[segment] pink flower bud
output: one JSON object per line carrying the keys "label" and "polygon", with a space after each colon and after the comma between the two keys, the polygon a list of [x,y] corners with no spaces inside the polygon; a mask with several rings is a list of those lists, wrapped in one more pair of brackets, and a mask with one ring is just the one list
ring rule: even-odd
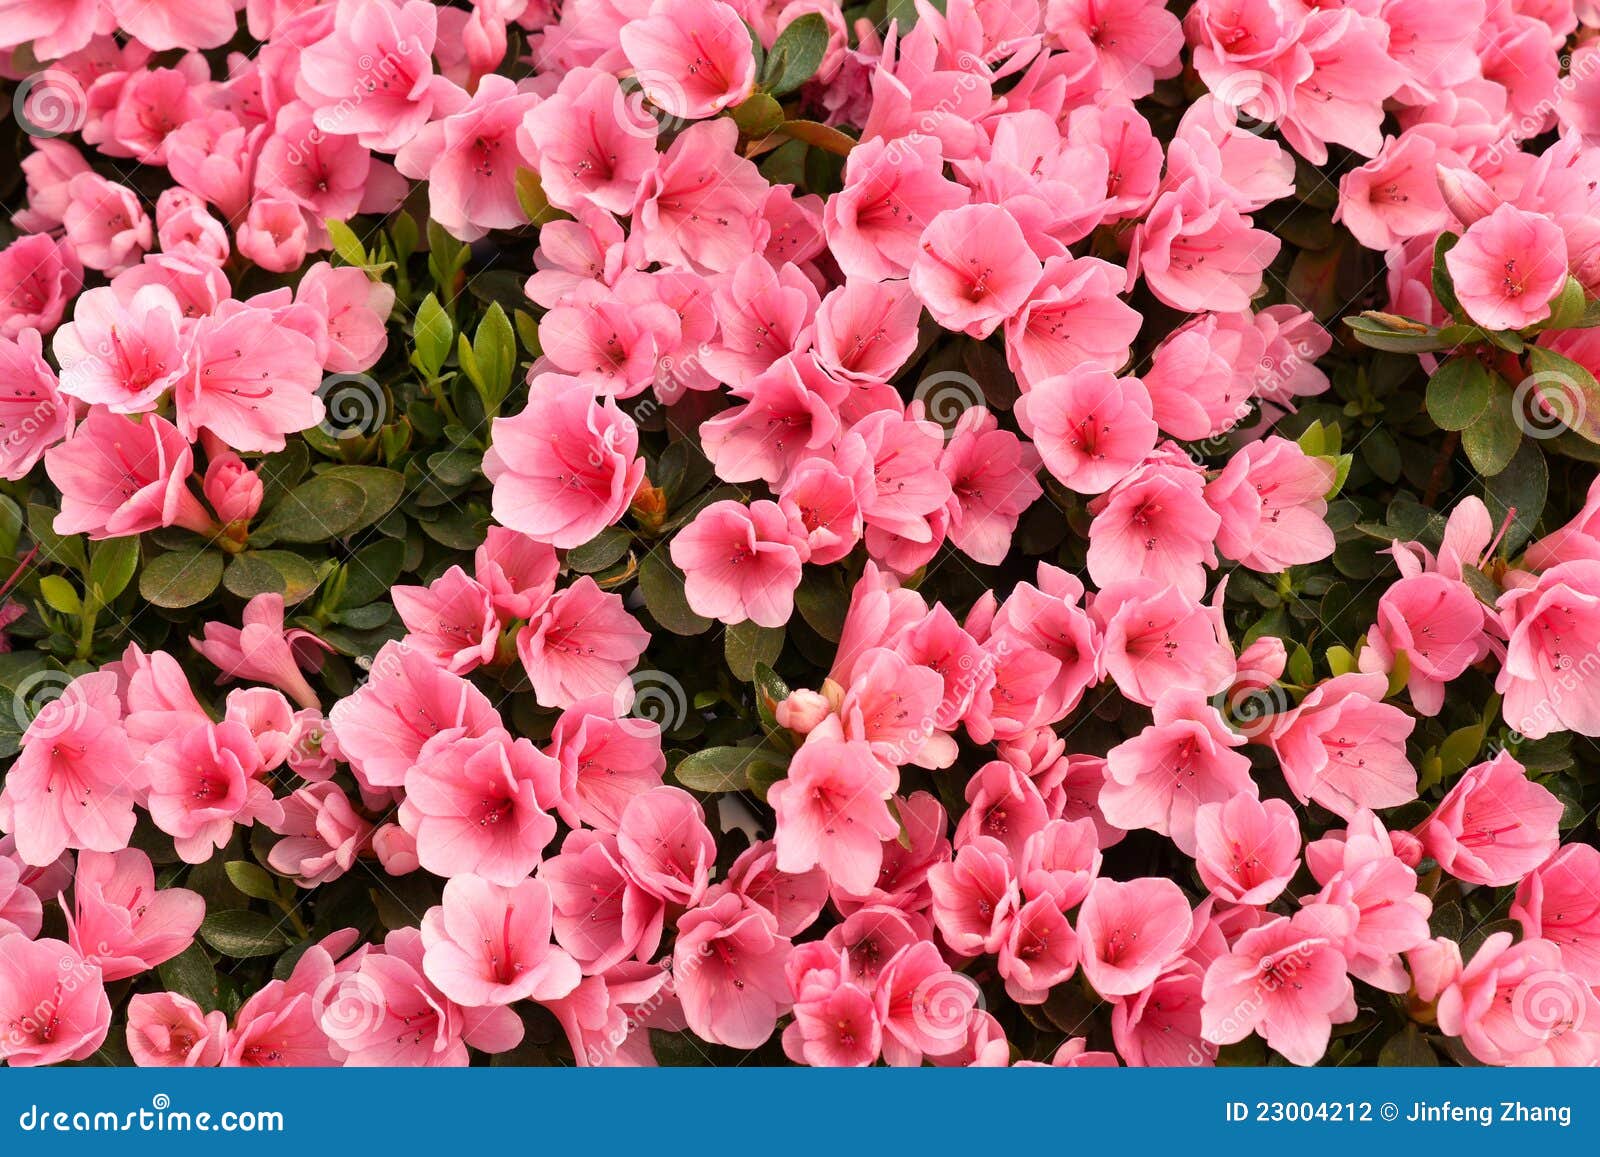
{"label": "pink flower bud", "polygon": [[827,718],[832,709],[827,699],[816,691],[802,689],[791,692],[787,698],[776,705],[774,713],[778,724],[799,735],[806,735]]}
{"label": "pink flower bud", "polygon": [[203,481],[203,492],[221,523],[248,522],[260,508],[263,498],[264,488],[259,476],[232,451],[223,451],[210,459]]}

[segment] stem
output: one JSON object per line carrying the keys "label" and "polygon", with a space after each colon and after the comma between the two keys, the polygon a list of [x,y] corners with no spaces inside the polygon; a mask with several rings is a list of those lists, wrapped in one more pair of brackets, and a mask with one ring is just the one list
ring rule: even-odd
{"label": "stem", "polygon": [[1449,463],[1459,443],[1460,435],[1458,431],[1449,431],[1444,439],[1430,475],[1422,502],[1424,506],[1432,507],[1443,485]]}

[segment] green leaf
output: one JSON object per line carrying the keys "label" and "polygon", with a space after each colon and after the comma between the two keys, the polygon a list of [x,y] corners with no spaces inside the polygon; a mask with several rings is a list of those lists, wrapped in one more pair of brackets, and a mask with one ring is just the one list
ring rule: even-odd
{"label": "green leaf", "polygon": [[1439,1067],[1439,1058],[1416,1023],[1408,1023],[1404,1028],[1386,1041],[1379,1052],[1377,1064],[1384,1067]]}
{"label": "green leaf", "polygon": [[770,667],[777,659],[783,648],[785,633],[784,627],[768,628],[747,621],[728,627],[724,637],[725,657],[732,674],[742,681],[753,681],[758,666],[763,665]]}
{"label": "green leaf", "polygon": [[224,557],[220,552],[199,547],[193,551],[163,553],[147,561],[139,577],[139,591],[142,598],[156,606],[168,609],[180,609],[193,606],[211,595],[222,580]]}
{"label": "green leaf", "polygon": [[730,115],[743,137],[759,140],[775,132],[785,119],[783,109],[774,97],[762,92],[757,92],[730,111]]}
{"label": "green leaf", "polygon": [[1549,471],[1543,449],[1535,439],[1525,439],[1510,461],[1502,471],[1485,481],[1484,499],[1494,525],[1499,526],[1514,509],[1515,514],[1502,540],[1502,550],[1508,555],[1513,554],[1531,537],[1545,507],[1549,482]]}
{"label": "green leaf", "polygon": [[796,607],[808,625],[827,641],[838,643],[850,602],[850,592],[845,589],[836,570],[811,568],[804,575],[795,595]]}
{"label": "green leaf", "polygon": [[256,864],[245,861],[236,860],[225,863],[225,870],[229,879],[239,891],[252,898],[273,901],[277,900],[278,892],[276,880],[271,874]]}
{"label": "green leaf", "polygon": [[46,575],[39,579],[40,593],[48,606],[61,613],[76,616],[82,613],[82,604],[78,592],[68,580],[58,575]]}
{"label": "green leaf", "polygon": [[300,602],[315,590],[321,579],[316,567],[302,556],[288,551],[260,550],[246,552],[231,558],[223,577],[223,583],[227,590],[241,598],[248,599],[260,594],[274,593],[281,594],[288,605]]}
{"label": "green leaf", "polygon": [[437,378],[448,358],[454,339],[454,327],[449,315],[443,308],[434,294],[429,293],[418,306],[413,327],[414,356],[413,363],[428,379]]}
{"label": "green leaf", "polygon": [[1517,390],[1524,394],[1530,387],[1537,390],[1542,407],[1531,412],[1529,433],[1546,438],[1559,422],[1590,442],[1600,443],[1600,383],[1586,367],[1549,349],[1536,345],[1529,348],[1528,358],[1531,374]]}
{"label": "green leaf", "polygon": [[1464,430],[1480,417],[1491,401],[1493,375],[1477,356],[1469,352],[1458,355],[1443,363],[1429,380],[1426,392],[1426,405],[1429,415],[1441,429],[1451,431]]}
{"label": "green leaf", "polygon": [[612,565],[625,555],[633,541],[631,533],[619,527],[608,527],[587,543],[567,551],[565,559],[567,566],[578,573],[594,574]]}
{"label": "green leaf", "polygon": [[82,537],[78,535],[61,535],[56,533],[52,526],[57,511],[51,507],[30,503],[28,508],[27,524],[29,533],[39,548],[42,562],[55,563],[81,573],[87,568],[87,558]]}
{"label": "green leaf", "polygon": [[751,768],[757,766],[785,768],[786,762],[774,753],[759,747],[710,747],[685,757],[673,770],[674,777],[684,788],[707,793],[719,793],[745,790],[749,785]]}
{"label": "green leaf", "polygon": [[225,910],[208,914],[200,926],[199,933],[206,943],[224,955],[237,959],[243,959],[275,954],[287,946],[288,938],[280,929],[277,921],[265,915],[247,910]]}
{"label": "green leaf", "polygon": [[1290,678],[1296,685],[1304,687],[1312,685],[1315,678],[1312,657],[1303,644],[1297,644],[1288,657],[1287,672]]}
{"label": "green leaf", "polygon": [[777,704],[786,699],[790,693],[790,689],[784,681],[768,664],[757,662],[752,680],[756,687],[758,712],[764,724],[770,728],[776,726],[775,709]]}
{"label": "green leaf", "polygon": [[815,121],[790,119],[785,121],[778,127],[780,132],[824,152],[843,157],[848,155],[859,142],[836,128]]}
{"label": "green leaf", "polygon": [[1450,316],[1463,319],[1467,316],[1456,295],[1453,283],[1445,258],[1448,253],[1460,239],[1458,235],[1443,231],[1436,240],[1432,268],[1432,285],[1435,297]]}
{"label": "green leaf", "polygon": [[768,51],[761,86],[774,96],[781,97],[793,92],[814,76],[826,53],[830,35],[827,23],[821,14],[812,12],[795,19],[784,28]]}
{"label": "green leaf", "polygon": [[519,204],[530,223],[539,224],[550,214],[552,206],[543,188],[540,176],[536,171],[520,166],[515,173],[515,193]]}
{"label": "green leaf", "polygon": [[315,476],[291,490],[258,526],[252,537],[262,541],[275,540],[292,543],[317,543],[340,537],[355,525],[366,503],[365,491],[354,480],[336,476],[331,471]]}
{"label": "green leaf", "polygon": [[473,342],[473,368],[477,373],[468,373],[483,400],[486,415],[494,416],[510,390],[517,359],[517,345],[514,330],[504,309],[496,302],[489,306],[480,323]]}
{"label": "green leaf", "polygon": [[394,539],[382,539],[362,547],[344,565],[344,588],[339,596],[338,609],[346,609],[362,607],[384,597],[400,576],[405,561],[405,544]]}
{"label": "green leaf", "polygon": [[1462,446],[1475,469],[1484,477],[1492,477],[1505,468],[1521,444],[1523,430],[1513,410],[1513,391],[1496,375],[1492,382],[1490,403],[1484,411],[1462,434]]}
{"label": "green leaf", "polygon": [[192,999],[204,1012],[217,1011],[220,1007],[220,988],[214,968],[202,945],[192,942],[183,952],[161,964],[157,970],[163,989]]}
{"label": "green leaf", "polygon": [[1447,782],[1475,761],[1486,737],[1487,725],[1485,720],[1476,724],[1461,728],[1453,732],[1442,741],[1438,750],[1442,779]]}
{"label": "green leaf", "polygon": [[1583,322],[1588,304],[1583,286],[1576,278],[1569,275],[1561,291],[1551,303],[1551,316],[1536,328],[1542,331],[1576,328]]}
{"label": "green leaf", "polygon": [[341,220],[330,218],[324,222],[330,236],[334,253],[341,258],[346,265],[365,268],[369,263],[368,255],[363,244],[347,223]]}
{"label": "green leaf", "polygon": [[1431,327],[1406,319],[1369,312],[1358,316],[1342,319],[1361,343],[1375,349],[1389,352],[1406,353],[1436,352],[1453,348],[1454,343],[1443,340],[1438,331]]}
{"label": "green leaf", "polygon": [[666,550],[658,549],[642,558],[639,568],[639,588],[649,612],[662,627],[676,634],[689,636],[702,634],[711,627],[712,620],[697,614],[689,607],[684,591],[684,577],[667,556]]}
{"label": "green leaf", "polygon": [[139,557],[139,540],[136,535],[103,540],[92,546],[90,557],[90,596],[101,606],[109,604],[125,590],[135,574]]}

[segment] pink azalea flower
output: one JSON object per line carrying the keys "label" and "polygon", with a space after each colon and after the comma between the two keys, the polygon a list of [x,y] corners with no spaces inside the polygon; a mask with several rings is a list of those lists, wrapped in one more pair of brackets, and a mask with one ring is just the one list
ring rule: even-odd
{"label": "pink azalea flower", "polygon": [[352,694],[334,704],[328,718],[338,745],[363,783],[375,787],[399,787],[429,740],[447,731],[455,741],[485,737],[502,730],[499,715],[483,692],[466,680],[440,669],[427,655],[398,641],[385,644],[373,661],[369,679]]}
{"label": "pink azalea flower", "polygon": [[878,759],[866,741],[845,739],[836,718],[813,731],[791,761],[787,777],[770,788],[768,797],[777,819],[776,839],[779,870],[797,874],[819,865],[838,887],[859,895],[871,887],[882,865],[882,842],[896,835],[900,827],[886,805],[898,776]]}
{"label": "pink azalea flower", "polygon": [[274,844],[268,856],[268,864],[276,871],[294,880],[302,887],[313,888],[340,878],[353,867],[359,854],[369,842],[373,832],[373,824],[356,813],[344,791],[331,782],[324,781],[299,788],[282,799],[283,819],[275,828],[283,838]]}
{"label": "pink azalea flower", "polygon": [[1218,1047],[1202,1037],[1203,968],[1186,956],[1162,973],[1148,988],[1114,1002],[1111,1020],[1113,1039],[1118,1052],[1130,1067],[1208,1067],[1214,1064]]}
{"label": "pink azalea flower", "polygon": [[1035,389],[1043,380],[1067,374],[1085,362],[1094,362],[1113,371],[1127,362],[1130,346],[1142,323],[1141,315],[1118,297],[1126,279],[1123,271],[1099,259],[1058,256],[1045,260],[1042,276],[1025,304],[1005,322],[1004,333],[1008,363],[1025,391]]}
{"label": "pink azalea flower", "polygon": [[1519,329],[1550,317],[1550,303],[1567,281],[1567,244],[1563,232],[1550,218],[1505,204],[1467,228],[1457,245],[1444,258],[1460,301],[1470,319],[1488,328],[1499,330]]}
{"label": "pink azalea flower", "polygon": [[1273,719],[1266,738],[1281,764],[1287,784],[1300,802],[1314,801],[1348,820],[1361,808],[1379,810],[1410,802],[1417,796],[1417,774],[1406,756],[1405,741],[1416,721],[1396,706],[1382,702],[1387,690],[1386,678],[1378,674],[1350,673],[1321,682],[1295,708]]}
{"label": "pink azalea flower", "polygon": [[1052,897],[1042,896],[1024,903],[1011,920],[1007,936],[998,953],[997,970],[1005,978],[1007,995],[1021,1004],[1043,1004],[1052,988],[1068,980],[1077,969],[1079,954],[1077,939],[1065,916]]}
{"label": "pink azalea flower", "polygon": [[944,694],[944,683],[938,672],[911,663],[891,649],[877,648],[863,654],[837,711],[846,739],[867,741],[886,764],[899,766],[910,763],[933,768],[950,766],[957,754],[953,739],[935,730],[934,718]]}
{"label": "pink azalea flower", "polygon": [[1179,689],[1164,694],[1154,706],[1154,722],[1133,738],[1111,749],[1106,756],[1107,783],[1100,796],[1100,806],[1108,822],[1123,829],[1148,828],[1170,837],[1186,855],[1197,854],[1197,812],[1203,805],[1220,805],[1241,795],[1254,799],[1256,793],[1248,758],[1232,749],[1244,744],[1244,737],[1231,731],[1215,708],[1195,691]]}
{"label": "pink azalea flower", "polygon": [[1218,897],[1229,902],[1262,906],[1271,903],[1288,885],[1300,863],[1301,832],[1292,808],[1282,799],[1257,800],[1254,790],[1237,793],[1226,801],[1201,804],[1194,817],[1195,860],[1202,882]]}
{"label": "pink azalea flower", "polygon": [[52,347],[62,366],[62,390],[88,404],[100,404],[117,413],[135,413],[152,408],[185,371],[185,356],[178,336],[183,313],[175,297],[166,288],[152,284],[138,290],[126,301],[110,286],[89,290],[74,304],[73,321],[57,330]]}
{"label": "pink azalea flower", "polygon": [[704,820],[704,813],[695,798],[678,787],[660,786],[635,796],[622,811],[617,834],[618,851],[628,875],[646,891],[669,903],[693,908],[705,894],[716,855],[715,842]]}
{"label": "pink azalea flower", "polygon": [[0,1058],[13,1068],[84,1060],[95,1053],[108,1035],[111,1011],[98,964],[81,956],[71,945],[56,939],[29,940],[16,933],[0,936],[0,1026]]}
{"label": "pink azalea flower", "polygon": [[391,589],[391,598],[407,629],[406,644],[422,649],[453,674],[463,674],[494,660],[499,641],[500,623],[489,591],[458,566],[453,566],[428,586],[399,585]]}
{"label": "pink azalea flower", "polygon": [[22,330],[14,339],[3,336],[4,325],[0,322],[0,477],[14,482],[26,476],[49,449],[67,436],[73,422],[74,404],[60,392],[55,374],[42,357],[42,344],[37,330]]}
{"label": "pink azalea flower", "polygon": [[1466,584],[1435,572],[1403,577],[1386,590],[1378,602],[1377,620],[1367,636],[1368,645],[1360,654],[1361,669],[1389,673],[1402,653],[1408,662],[1408,688],[1414,709],[1424,716],[1436,716],[1444,702],[1445,685],[1488,654],[1491,644],[1485,632],[1486,608]]}
{"label": "pink azalea flower", "polygon": [[527,876],[540,862],[542,849],[556,836],[556,821],[547,813],[557,794],[558,764],[523,738],[513,739],[501,731],[473,738],[454,730],[440,733],[425,743],[405,777],[406,801],[400,815],[402,826],[416,837],[418,860],[426,870],[447,878],[474,873],[493,883],[510,885]]}
{"label": "pink azalea flower", "polygon": [[616,832],[623,810],[631,799],[661,784],[665,768],[660,724],[637,715],[618,717],[619,704],[616,697],[581,700],[560,715],[552,730],[548,754],[560,764],[561,801],[559,805],[563,818],[575,827],[581,824],[608,832]]}
{"label": "pink azalea flower", "polygon": [[1088,533],[1087,563],[1090,576],[1102,587],[1139,576],[1162,586],[1173,586],[1192,598],[1202,598],[1206,585],[1205,568],[1217,565],[1214,542],[1220,532],[1221,518],[1204,500],[1205,475],[1185,456],[1173,451],[1154,455],[1088,505],[1093,518]]}
{"label": "pink azalea flower", "polygon": [[980,405],[961,414],[939,463],[951,484],[949,538],[960,550],[979,563],[998,566],[1005,556],[1022,513],[1043,493],[1036,477],[1041,463],[1037,450],[1008,431],[999,429],[998,419]]}
{"label": "pink azalea flower", "polygon": [[725,273],[734,269],[744,258],[764,247],[770,229],[758,212],[767,199],[770,187],[753,163],[735,152],[739,129],[727,117],[694,124],[675,138],[655,169],[640,183],[633,207],[633,231],[628,240],[630,254],[637,250],[645,260],[687,267],[699,273]]}
{"label": "pink azalea flower", "polygon": [[568,708],[584,699],[600,695],[616,698],[631,707],[631,699],[626,695],[627,677],[649,643],[649,633],[625,608],[621,596],[602,590],[588,575],[555,594],[517,636],[517,651],[541,706]]}
{"label": "pink azalea flower", "polygon": [[780,627],[787,621],[793,609],[793,595],[801,579],[803,539],[782,509],[772,501],[758,500],[747,506],[730,499],[706,505],[671,542],[671,559],[685,574],[684,593],[695,612],[733,625],[748,620],[765,627]]}
{"label": "pink azalea flower", "polygon": [[522,879],[510,886],[499,886],[471,874],[450,879],[444,887],[442,904],[429,909],[422,919],[423,968],[427,977],[444,995],[466,1007],[502,1006],[523,1000],[548,1001],[568,995],[582,978],[575,960],[551,942],[551,890],[539,879]]}
{"label": "pink azalea flower", "polygon": [[[799,269],[790,263],[776,269],[766,259],[753,254],[745,259],[713,289],[719,331],[714,341],[703,350],[701,359],[710,375],[731,386],[743,386],[787,354],[803,347],[818,311],[818,291]],[[844,293],[843,287],[829,297]],[[872,301],[880,300],[875,292]]]}
{"label": "pink azalea flower", "polygon": [[395,154],[395,166],[404,176],[428,181],[430,216],[453,236],[466,241],[478,240],[492,230],[518,227],[527,221],[514,189],[517,168],[534,168],[534,159],[523,152],[517,133],[524,116],[540,99],[500,74],[484,76],[469,101],[421,127]]}
{"label": "pink azalea flower", "polygon": [[714,900],[725,890],[734,891],[773,914],[780,935],[792,936],[812,926],[828,899],[828,879],[819,868],[796,874],[782,872],[776,868],[776,847],[770,840],[758,840],[740,854],[728,871],[726,879],[708,890],[706,900]]}
{"label": "pink azalea flower", "polygon": [[99,670],[73,678],[58,697],[41,708],[22,735],[21,750],[9,768],[0,795],[0,828],[10,833],[22,862],[38,867],[50,866],[68,847],[110,853],[125,849],[134,827],[133,801],[145,784],[123,726],[116,674]]}
{"label": "pink azalea flower", "polygon": [[1104,586],[1089,608],[1102,629],[1101,666],[1123,694],[1136,702],[1152,707],[1167,690],[1176,687],[1211,695],[1229,686],[1237,666],[1220,612],[1220,596],[1210,608],[1189,597],[1176,587],[1161,587],[1149,579],[1133,579]]}
{"label": "pink azalea flower", "polygon": [[1097,57],[1106,89],[1130,101],[1150,94],[1156,79],[1177,75],[1183,36],[1176,16],[1154,0],[1048,0],[1044,28],[1058,37],[1077,32],[1086,36]]}
{"label": "pink azalea flower", "polygon": [[637,883],[625,869],[615,836],[587,830],[575,830],[566,837],[558,854],[543,861],[538,870],[539,878],[548,885],[553,905],[554,939],[591,975],[602,974],[628,959],[650,960],[655,954],[661,941],[666,903]]}
{"label": "pink azalea flower", "polygon": [[889,382],[915,351],[920,304],[907,282],[895,281],[881,283],[853,277],[829,293],[816,310],[815,353],[820,366],[833,378],[865,385]]}
{"label": "pink azalea flower", "polygon": [[654,0],[645,17],[624,23],[618,34],[622,49],[648,99],[670,116],[685,119],[704,119],[743,102],[755,90],[756,70],[749,33],[736,9],[718,0]]}
{"label": "pink azalea flower", "polygon": [[1529,938],[1513,945],[1511,932],[1501,931],[1489,935],[1457,978],[1438,997],[1439,1028],[1453,1036],[1459,1036],[1473,1056],[1489,1065],[1588,1066],[1600,1052],[1600,1003],[1586,983],[1563,967],[1560,949],[1550,941]]}
{"label": "pink azalea flower", "polygon": [[525,154],[536,157],[542,185],[553,204],[572,212],[592,204],[612,213],[628,213],[638,184],[656,164],[655,138],[658,130],[652,117],[628,103],[615,76],[599,70],[579,67],[563,75],[556,91],[525,114],[521,128]]}
{"label": "pink azalea flower", "polygon": [[1309,457],[1294,443],[1274,435],[1249,444],[1232,454],[1222,472],[1204,487],[1205,502],[1221,517],[1215,544],[1220,553],[1254,570],[1272,573],[1326,559],[1334,550],[1334,538],[1324,519],[1327,506],[1325,496],[1334,482],[1334,465],[1325,459]]}
{"label": "pink azalea flower", "polygon": [[179,526],[206,535],[214,529],[214,522],[187,485],[193,468],[193,451],[178,430],[165,419],[153,414],[136,420],[96,408],[68,439],[45,451],[45,470],[63,496],[53,525],[60,534],[87,533],[94,539],[121,537],[167,526]]}
{"label": "pink azalea flower", "polygon": [[1181,953],[1190,934],[1191,909],[1180,888],[1168,879],[1142,878],[1123,883],[1103,878],[1095,880],[1082,904],[1077,921],[1085,977],[1101,997],[1130,996],[1148,987]]}
{"label": "pink azalea flower", "polygon": [[1501,751],[1491,760],[1475,765],[1462,774],[1437,808],[1416,832],[1427,852],[1448,873],[1467,882],[1496,886],[1513,885],[1548,859],[1559,847],[1559,825],[1564,810],[1561,801],[1544,787],[1528,779],[1524,768],[1509,752]]}
{"label": "pink azalea flower", "polygon": [[114,982],[154,968],[189,948],[205,914],[205,901],[198,893],[182,888],[157,889],[151,860],[144,852],[131,848],[111,853],[85,851],[80,854],[74,884],[72,917],[69,921],[70,940],[76,950],[99,967],[105,980]]}
{"label": "pink azalea flower", "polygon": [[496,614],[506,620],[532,618],[554,592],[559,566],[554,548],[502,526],[493,525],[488,528],[485,540],[474,552],[474,577],[488,592]]}
{"label": "pink azalea flower", "polygon": [[239,629],[220,622],[206,622],[202,639],[189,639],[192,646],[221,671],[217,682],[239,679],[268,684],[282,690],[301,707],[318,707],[318,697],[301,672],[301,665],[317,668],[321,660],[320,651],[332,650],[327,644],[304,629],[284,629],[284,598],[276,593],[253,596],[244,608]]}
{"label": "pink azalea flower", "polygon": [[295,301],[314,310],[326,320],[328,351],[322,362],[324,369],[334,373],[357,373],[369,370],[382,356],[388,344],[386,325],[396,299],[393,287],[370,278],[364,270],[351,267],[334,267],[325,262],[317,262],[306,270],[295,290]]}
{"label": "pink azalea flower", "polygon": [[0,285],[7,287],[4,296],[0,296],[0,337],[15,341],[23,331],[32,328],[46,335],[58,326],[69,302],[77,295],[83,284],[83,266],[73,247],[65,241],[58,241],[47,233],[36,233],[20,237],[0,251]]}
{"label": "pink azalea flower", "polygon": [[114,275],[135,264],[154,244],[154,230],[151,221],[133,189],[92,172],[84,172],[73,177],[68,184],[69,200],[63,213],[66,240],[83,266]]}
{"label": "pink azalea flower", "polygon": [[847,391],[825,372],[810,353],[786,356],[730,391],[741,402],[701,424],[702,448],[723,481],[744,482],[761,479],[774,486],[782,483],[793,466],[810,452],[826,452],[841,431],[837,411]]}
{"label": "pink azalea flower", "polygon": [[1420,128],[1413,128],[1387,140],[1376,158],[1342,176],[1339,183],[1339,205],[1335,214],[1366,247],[1383,250],[1416,236],[1434,236],[1449,224],[1450,216],[1435,175],[1439,154],[1435,137]]}
{"label": "pink azalea flower", "polygon": [[1017,222],[1005,209],[992,205],[971,205],[942,211],[924,230],[909,274],[911,287],[933,318],[946,328],[961,331],[983,340],[1027,302],[1042,274],[1042,265],[1028,245]]}
{"label": "pink azalea flower", "polygon": [[1600,890],[1600,851],[1587,844],[1569,843],[1520,880],[1509,914],[1521,924],[1525,939],[1546,939],[1559,947],[1563,966],[1590,985],[1600,974]]}
{"label": "pink azalea flower", "polygon": [[203,429],[215,435],[226,445],[239,451],[277,451],[285,447],[285,435],[315,426],[324,416],[323,402],[316,392],[322,378],[314,341],[306,335],[280,324],[271,311],[241,304],[197,320],[192,331],[188,374],[177,383],[175,391],[178,428],[191,440]]}
{"label": "pink azalea flower", "polygon": [[135,1064],[141,1067],[216,1067],[222,1059],[227,1029],[227,1015],[218,1009],[206,1014],[191,998],[176,993],[161,992],[135,994],[128,1003],[127,1046]]}
{"label": "pink azalea flower", "polygon": [[732,1048],[749,1049],[759,1046],[771,1036],[778,1016],[788,1008],[792,1000],[784,968],[792,947],[788,939],[779,935],[772,914],[735,894],[725,895],[706,907],[691,909],[679,921],[673,956],[673,973],[687,1026],[700,1038]]}
{"label": "pink azalea flower", "polygon": [[[297,94],[315,108],[318,126],[323,132],[353,134],[364,147],[390,152],[399,149],[439,112],[455,109],[465,96],[433,72],[432,56],[437,36],[437,9],[432,5],[412,0],[408,3],[372,5],[348,2],[335,6],[333,27],[320,39],[302,49],[301,67],[295,73]],[[361,101],[351,101],[352,93],[361,93]]]}
{"label": "pink azalea flower", "polygon": [[1496,680],[1496,690],[1504,695],[1503,716],[1510,726],[1530,739],[1539,739],[1557,730],[1570,730],[1583,735],[1600,735],[1600,686],[1581,676],[1583,657],[1593,649],[1590,640],[1600,639],[1600,560],[1579,559],[1553,566],[1530,584],[1506,591],[1499,599],[1500,620],[1508,639],[1505,659]]}
{"label": "pink azalea flower", "polygon": [[1198,312],[1203,310],[1236,311],[1247,309],[1251,298],[1260,287],[1263,269],[1275,258],[1282,244],[1277,237],[1253,227],[1209,180],[1197,174],[1159,196],[1146,219],[1136,228],[1128,269],[1136,270],[1159,300],[1177,309]]}
{"label": "pink azalea flower", "polygon": [[1139,378],[1119,378],[1095,363],[1085,362],[1064,374],[1038,379],[1016,405],[1021,428],[1032,438],[1047,470],[1065,486],[1080,493],[1097,494],[1108,489],[1134,469],[1154,449],[1159,433],[1153,417],[1150,396]]}
{"label": "pink azalea flower", "polygon": [[188,863],[203,863],[229,842],[236,824],[250,826],[258,820],[270,826],[282,824],[283,810],[261,778],[263,771],[259,750],[248,730],[241,723],[226,721],[219,724],[204,724],[159,743],[146,754],[142,765],[149,781],[148,809],[158,828],[172,836],[179,855]]}
{"label": "pink azalea flower", "polygon": [[644,477],[645,461],[638,457],[638,428],[610,399],[601,400],[576,380],[556,375],[543,375],[530,384],[529,405],[515,417],[494,419],[491,432],[492,444],[484,459],[484,472],[493,484],[494,518],[509,528],[557,548],[579,547],[622,517]]}
{"label": "pink azalea flower", "polygon": [[1202,1036],[1217,1045],[1233,1044],[1257,1031],[1274,1050],[1296,1065],[1314,1065],[1327,1050],[1333,1023],[1344,1023],[1357,1015],[1354,994],[1339,947],[1348,931],[1349,918],[1339,909],[1313,903],[1290,918],[1278,917],[1241,935],[1228,954],[1210,963],[1203,982]]}
{"label": "pink azalea flower", "polygon": [[905,276],[920,257],[919,241],[925,229],[943,212],[965,204],[971,193],[944,177],[938,139],[926,133],[891,141],[867,138],[847,157],[843,189],[828,200],[823,214],[829,247],[847,276],[876,282]]}

